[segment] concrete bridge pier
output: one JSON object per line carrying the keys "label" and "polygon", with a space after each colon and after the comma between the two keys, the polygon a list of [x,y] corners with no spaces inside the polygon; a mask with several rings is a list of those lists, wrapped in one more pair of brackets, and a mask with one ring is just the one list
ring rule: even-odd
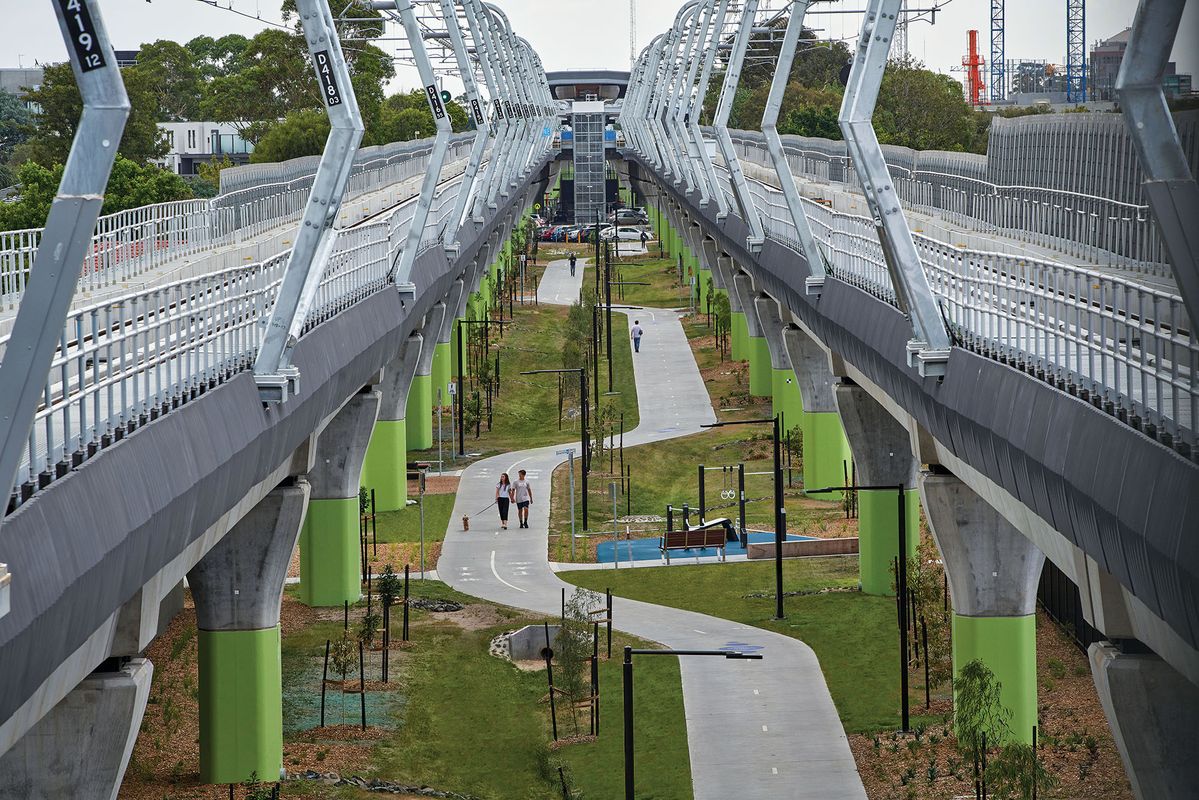
{"label": "concrete bridge pier", "polygon": [[710,303],[713,299],[709,286],[709,280],[712,279],[713,286],[711,290],[715,289],[712,271],[704,257],[704,234],[698,223],[693,221],[687,226],[686,235],[692,269],[697,278],[700,302],[699,308],[706,312]]}
{"label": "concrete bridge pier", "polygon": [[465,292],[465,282],[461,277],[454,281],[442,304],[446,307],[437,336],[432,367],[433,391],[433,400],[437,401],[437,388],[442,391],[441,403],[444,407],[450,405],[450,399],[447,388],[455,373],[456,355],[453,344],[453,336],[459,311]]}
{"label": "concrete bridge pier", "polygon": [[732,360],[744,361],[748,359],[748,348],[749,336],[747,319],[740,297],[733,282],[733,277],[736,271],[736,267],[731,257],[726,254],[720,254],[716,261],[716,271],[721,277],[721,281],[726,291],[729,300],[731,313],[730,328],[730,356]]}
{"label": "concrete bridge pier", "polygon": [[384,369],[382,380],[379,386],[381,396],[378,414],[362,466],[361,486],[375,491],[376,510],[385,512],[399,510],[405,507],[407,499],[407,482],[406,471],[408,444],[407,411],[409,398],[415,379],[425,340],[421,333],[414,333],[406,340],[399,353]]}
{"label": "concrete bridge pier", "polygon": [[[852,465],[852,459],[837,407],[835,392],[837,378],[833,375],[828,356],[822,347],[802,330],[789,325],[782,333],[792,370],[798,382],[804,413],[801,421],[803,437],[803,474],[805,487],[817,488],[844,485]],[[821,499],[836,500],[841,496],[838,492],[819,495]]]}
{"label": "concrete bridge pier", "polygon": [[308,474],[311,496],[300,539],[301,567],[300,598],[307,605],[315,607],[340,607],[346,601],[357,602],[360,597],[361,567],[359,548],[359,492],[362,468],[381,402],[381,393],[369,385],[348,401],[319,435],[313,465]]}
{"label": "concrete bridge pier", "polygon": [[198,631],[200,780],[204,783],[237,783],[253,778],[273,782],[282,772],[282,695],[279,615],[284,582],[309,501],[310,486],[303,479],[289,480],[264,496],[188,574],[196,609]]}
{"label": "concrete bridge pier", "polygon": [[952,622],[953,668],[956,676],[969,661],[982,660],[1002,685],[1001,702],[1010,715],[1008,724],[1014,739],[1030,744],[1033,726],[1037,725],[1036,594],[1045,555],[995,509],[957,477],[940,469],[920,474],[920,488],[932,532],[943,557],[954,609]]}
{"label": "concrete bridge pier", "polygon": [[768,349],[771,374],[772,414],[782,416],[783,431],[803,422],[803,405],[798,383],[790,362],[784,340],[784,328],[778,304],[774,299],[763,295],[755,298],[754,303]]}
{"label": "concrete bridge pier", "polygon": [[408,452],[430,449],[434,444],[432,414],[434,397],[433,364],[440,343],[439,338],[446,309],[445,303],[437,303],[428,312],[422,332],[423,341],[414,379],[408,393],[406,411],[406,444]]}
{"label": "concrete bridge pier", "polygon": [[147,703],[153,670],[151,661],[141,658],[108,660],[75,687],[0,757],[0,800],[59,800],[64,797],[84,800],[115,800],[129,762]]}
{"label": "concrete bridge pier", "polygon": [[748,335],[747,340],[746,355],[749,365],[749,390],[753,397],[771,397],[771,371],[769,350],[754,301],[755,293],[751,277],[746,272],[735,272],[732,281],[735,292],[739,295],[742,308],[744,312]]}
{"label": "concrete bridge pier", "polygon": [[[908,558],[916,555],[919,539],[920,502],[917,484],[919,466],[912,453],[908,431],[861,387],[844,379],[835,388],[835,398],[839,414],[853,457],[858,485],[905,486],[904,513]],[[899,553],[898,525],[899,521],[898,491],[859,491],[859,552],[861,589],[864,593],[878,596],[893,595],[891,568]]]}
{"label": "concrete bridge pier", "polygon": [[1097,642],[1090,646],[1088,653],[1096,688],[1135,795],[1140,800],[1191,797],[1199,785],[1199,758],[1195,758],[1195,735],[1199,725],[1199,688],[1157,655],[1132,640],[1119,643]]}

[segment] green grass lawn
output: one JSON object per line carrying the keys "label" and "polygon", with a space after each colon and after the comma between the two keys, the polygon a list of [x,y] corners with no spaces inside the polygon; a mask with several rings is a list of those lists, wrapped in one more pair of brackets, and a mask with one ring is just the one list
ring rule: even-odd
{"label": "green grass lawn", "polygon": [[[472,426],[467,430],[465,444],[467,451],[490,455],[569,441],[578,437],[578,421],[571,407],[577,402],[572,398],[565,406],[560,430],[558,419],[558,377],[552,374],[520,375],[524,371],[562,368],[561,346],[567,311],[567,307],[544,304],[538,305],[516,305],[514,321],[505,325],[502,340],[493,332],[493,354],[500,353],[500,395],[494,401],[491,430],[483,418],[478,439]],[[602,402],[614,404],[617,411],[624,414],[626,428],[634,427],[639,421],[630,342],[626,336],[614,337],[614,383],[621,393],[600,398]],[[601,388],[607,387],[607,359],[600,356],[599,377]],[[435,449],[410,454],[410,458],[435,457]],[[564,378],[577,387],[577,376],[567,374]],[[449,437],[448,418],[443,424],[445,435]],[[471,392],[468,379],[466,391]]]}
{"label": "green grass lawn", "polygon": [[[771,443],[762,432],[749,427],[717,429],[663,442],[624,448],[624,464],[632,469],[632,495],[618,499],[618,515],[665,515],[666,504],[673,504],[677,511],[686,502],[693,510],[699,508],[698,464],[712,467],[745,463],[747,473],[769,472],[772,468]],[[799,469],[794,471],[795,488],[788,491],[785,502],[789,533],[827,537],[856,534],[856,520],[846,521],[842,505],[804,497],[798,487],[801,477]],[[568,466],[562,465],[555,470],[550,529],[550,559],[569,562],[569,538],[570,524]],[[773,513],[769,499],[774,491],[771,475],[750,475],[746,479],[746,496],[753,501],[747,505],[746,523],[757,530],[774,530]],[[608,494],[608,457],[606,453],[590,478],[590,512],[593,530],[611,530],[611,501]],[[721,499],[721,492],[737,488],[736,472],[707,471],[705,477],[708,518],[724,516],[736,520],[738,511],[734,500]],[[576,523],[581,527],[581,473],[576,462]],[[641,536],[656,536],[664,527],[662,523],[636,523],[632,529],[647,529]],[[576,540],[576,561],[592,561],[590,549]]]}
{"label": "green grass lawn", "polygon": [[[393,656],[393,675],[405,697],[394,733],[373,748],[370,777],[436,787],[489,799],[557,800],[561,795],[557,766],[566,766],[583,798],[620,797],[623,784],[621,664],[617,653],[622,645],[648,646],[646,642],[619,636],[613,640],[613,660],[601,662],[601,735],[597,741],[573,744],[552,751],[545,670],[526,672],[488,654],[488,643],[499,633],[541,620],[501,606],[498,610],[501,623],[470,631],[427,611],[412,611],[413,648]],[[685,725],[677,660],[647,659],[638,664],[636,712],[638,743],[638,797],[678,800],[692,797]],[[283,639],[284,682],[303,660],[324,649],[324,640],[340,633],[340,622],[320,623]],[[478,602],[435,581],[413,582],[413,595]],[[559,736],[574,736],[575,728],[563,707],[558,708]],[[589,719],[581,711],[577,719],[581,734],[586,734]]]}
{"label": "green grass lawn", "polygon": [[[745,562],[720,565],[651,568],[615,571],[583,571],[560,573],[562,579],[599,592],[610,586],[617,596],[685,609],[748,624],[803,640],[815,651],[846,731],[853,733],[897,729],[899,698],[898,673],[899,654],[895,600],[847,592],[812,594],[785,598],[786,620],[774,621],[774,562]],[[825,587],[854,587],[857,583],[857,560],[854,556],[784,561],[784,592],[814,592]],[[910,685],[913,714],[923,706],[922,675],[913,669]]]}
{"label": "green grass lawn", "polygon": [[[678,285],[678,266],[669,259],[640,256],[613,261],[612,281],[645,282],[647,286],[633,285],[613,286],[613,304],[638,305],[666,308],[679,308],[688,306],[688,287]],[[657,252],[651,248],[651,256]],[[623,287],[623,296],[619,293]]]}
{"label": "green grass lawn", "polygon": [[[403,542],[418,542],[420,538],[420,508],[416,505],[411,505],[394,512],[379,513],[376,520],[378,540],[382,542],[394,543]],[[443,540],[455,502],[455,494],[439,494],[424,496],[424,541],[428,543]]]}

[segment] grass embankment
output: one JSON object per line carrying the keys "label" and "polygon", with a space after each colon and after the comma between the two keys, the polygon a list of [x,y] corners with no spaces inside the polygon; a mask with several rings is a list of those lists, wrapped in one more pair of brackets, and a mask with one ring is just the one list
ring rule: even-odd
{"label": "grass embankment", "polygon": [[668,258],[656,258],[656,250],[651,250],[651,254],[625,257],[613,261],[612,278],[613,282],[645,283],[649,285],[613,285],[613,303],[619,305],[635,305],[666,308],[684,308],[688,306],[688,288],[679,284],[677,265]]}
{"label": "grass embankment", "polygon": [[[497,328],[492,330],[491,357],[500,356],[500,393],[493,401],[492,423],[489,429],[485,404],[477,438],[474,425],[467,428],[465,440],[466,451],[484,456],[571,441],[578,437],[577,388],[564,400],[561,421],[559,426],[559,378],[554,374],[520,375],[525,371],[562,368],[562,345],[565,335],[568,307],[527,301],[523,306],[516,304],[511,321],[505,308],[503,337],[499,337]],[[638,413],[630,344],[626,336],[614,337],[614,385],[625,388],[618,394],[601,397],[601,403],[613,405],[617,413],[623,413],[627,428],[637,425]],[[607,358],[600,356],[599,379],[602,388],[607,386]],[[566,388],[577,387],[577,377],[573,374],[561,376]],[[408,454],[414,459],[437,456],[435,449]],[[450,427],[448,415],[441,425],[449,447]],[[469,376],[466,380],[466,392],[469,398],[472,388]],[[463,465],[460,459],[457,465],[447,460],[447,469]]]}

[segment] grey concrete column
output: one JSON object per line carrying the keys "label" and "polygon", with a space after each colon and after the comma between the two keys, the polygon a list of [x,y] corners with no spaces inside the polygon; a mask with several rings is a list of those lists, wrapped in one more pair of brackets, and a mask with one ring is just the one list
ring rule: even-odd
{"label": "grey concrete column", "polygon": [[[912,453],[908,431],[861,387],[850,383],[843,383],[835,387],[835,397],[840,419],[854,460],[856,484],[862,486],[902,486],[904,490],[904,508],[908,557],[915,555],[919,538],[919,498],[917,487],[919,465]],[[859,492],[859,546],[860,580],[863,592],[874,595],[892,595],[892,565],[899,554],[898,490],[868,490]]]}
{"label": "grey concrete column", "polygon": [[187,573],[196,608],[198,630],[200,775],[202,783],[235,783],[253,778],[271,779],[282,771],[282,699],[279,619],[283,586],[308,505],[310,486],[302,479],[272,490],[256,505]]}
{"label": "grey concrete column", "polygon": [[1196,756],[1196,735],[1199,731],[1199,689],[1154,653],[1125,653],[1109,642],[1097,642],[1090,646],[1088,653],[1096,688],[1135,795],[1140,800],[1194,797],[1199,788],[1199,760]]}
{"label": "grey concrete column", "polygon": [[768,296],[761,294],[754,298],[754,304],[762,335],[766,340],[769,353],[769,359],[772,370],[790,371],[791,367],[784,339],[784,327],[778,302]]}
{"label": "grey concrete column", "polygon": [[837,413],[835,390],[839,382],[832,372],[827,354],[819,344],[800,328],[789,325],[784,332],[784,341],[788,354],[788,360],[798,379],[805,413]]}
{"label": "grey concrete column", "polygon": [[115,800],[131,755],[147,702],[153,671],[152,662],[139,658],[124,663],[117,671],[93,673],[82,681],[0,758],[0,800],[61,800],[68,798],[83,800]]}
{"label": "grey concrete column", "polygon": [[[835,388],[838,382],[832,373],[827,355],[822,347],[802,330],[794,326],[789,326],[783,330],[783,339],[792,371],[798,384],[803,410],[802,420],[803,438],[803,470],[805,487],[820,488],[845,485],[846,478],[852,471],[852,457],[837,411]],[[819,498],[827,500],[837,500],[842,496],[838,493],[824,493]]]}
{"label": "grey concrete column", "polygon": [[743,314],[744,312],[740,297],[733,284],[733,278],[736,268],[732,258],[726,254],[719,254],[716,260],[716,271],[721,277],[721,284],[728,295],[732,314]]}
{"label": "grey concrete column", "polygon": [[432,375],[433,358],[436,350],[435,345],[441,342],[441,335],[445,325],[445,319],[447,312],[446,303],[442,301],[437,303],[431,308],[426,317],[426,321],[421,333],[427,346],[422,347],[416,370],[417,376],[428,376]]}
{"label": "grey concrete column", "polygon": [[740,307],[745,314],[750,338],[762,338],[761,327],[753,300],[755,296],[752,279],[747,273],[735,270],[732,279],[733,292],[737,294]]}
{"label": "grey concrete column", "polygon": [[463,315],[467,296],[465,280],[461,277],[454,281],[444,301],[446,311],[437,340],[439,344],[452,344],[452,340],[455,321]]}
{"label": "grey concrete column", "polygon": [[318,439],[313,469],[307,474],[311,487],[311,498],[301,537],[301,574],[300,595],[303,602],[313,606],[341,606],[345,601],[356,602],[360,596],[361,568],[358,545],[359,493],[362,469],[381,401],[381,393],[372,389],[358,394],[349,400],[323,430]]}
{"label": "grey concrete column", "polygon": [[387,512],[401,509],[406,505],[408,433],[406,415],[409,397],[425,340],[421,333],[412,333],[405,342],[396,356],[384,369],[379,387],[381,395],[378,414],[362,468],[361,485],[375,492],[376,510]]}
{"label": "grey concrete column", "polygon": [[942,554],[954,607],[953,626],[953,658],[955,675],[970,661],[981,660],[1002,684],[1001,701],[1011,715],[1009,727],[1015,739],[1029,743],[1037,721],[1036,626],[1036,594],[1045,555],[997,511],[954,475],[923,472],[920,476],[920,488],[931,531]]}
{"label": "grey concrete column", "polygon": [[719,290],[728,291],[727,278],[721,268],[720,262],[721,256],[718,244],[710,237],[705,236],[702,240],[701,255],[705,269],[711,270],[714,286]]}

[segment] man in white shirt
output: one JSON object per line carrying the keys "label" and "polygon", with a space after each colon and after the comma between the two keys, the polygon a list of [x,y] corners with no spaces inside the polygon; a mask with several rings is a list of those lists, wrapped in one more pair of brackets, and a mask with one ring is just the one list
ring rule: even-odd
{"label": "man in white shirt", "polygon": [[526,471],[522,469],[518,471],[518,478],[512,485],[512,498],[516,503],[518,511],[519,527],[528,529],[528,519],[529,507],[534,498],[531,486],[526,477]]}
{"label": "man in white shirt", "polygon": [[635,352],[639,352],[640,342],[644,332],[637,319],[635,320],[631,330],[631,337],[635,348]]}

